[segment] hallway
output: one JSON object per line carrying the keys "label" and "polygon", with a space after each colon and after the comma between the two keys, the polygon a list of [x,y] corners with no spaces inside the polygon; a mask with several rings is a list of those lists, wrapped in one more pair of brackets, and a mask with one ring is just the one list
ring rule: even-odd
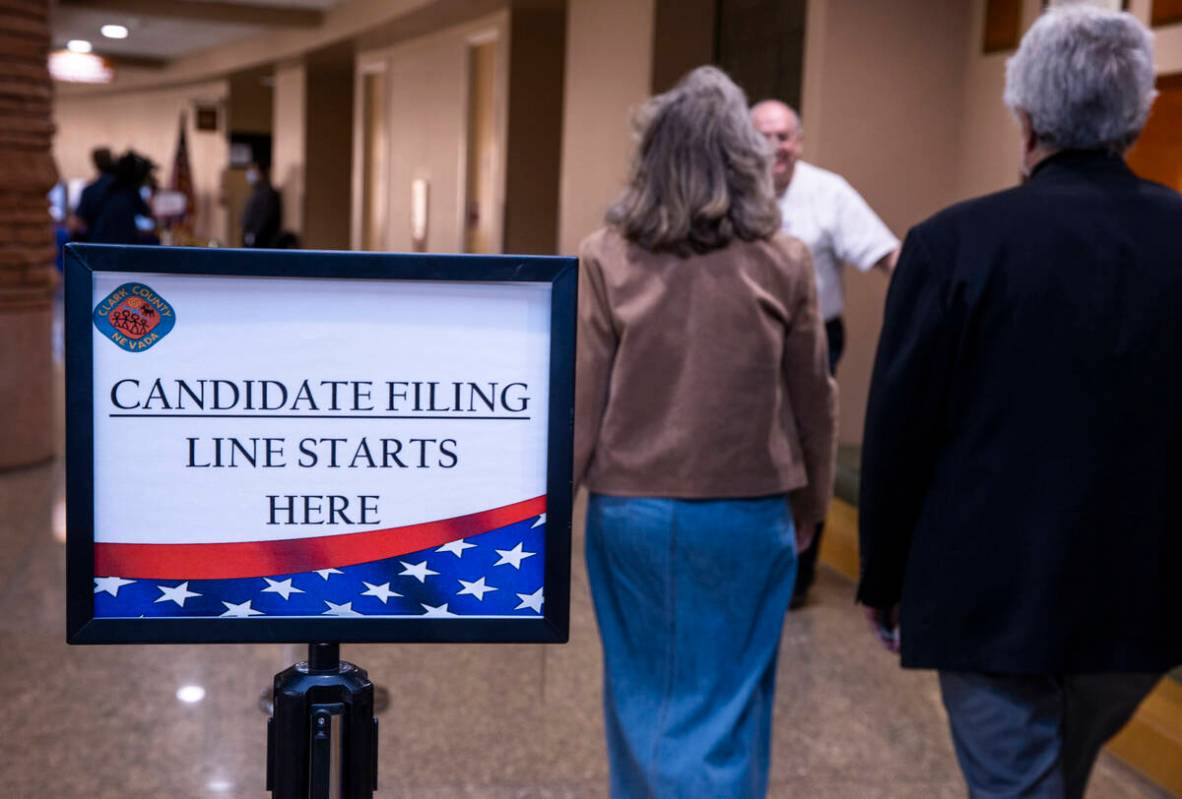
{"label": "hallway", "polygon": [[[64,641],[64,551],[53,509],[62,489],[61,463],[0,474],[0,648],[7,656],[1,684],[11,719],[0,778],[4,797],[264,797],[265,721],[255,702],[273,674],[305,655],[296,645],[248,646],[67,647]],[[391,708],[381,715],[380,795],[412,799],[605,796],[607,778],[599,702],[600,659],[582,557],[581,523],[577,524],[570,644],[563,646],[344,646],[343,656],[369,670],[370,678],[391,691]],[[848,582],[825,571],[810,606],[788,617],[781,651],[771,796],[827,799],[953,799],[964,795],[932,674],[900,672],[865,630]],[[1098,766],[1089,796],[1095,799],[1163,799],[1167,796],[1106,755]],[[181,686],[201,686],[205,698],[188,704],[177,699]]]}

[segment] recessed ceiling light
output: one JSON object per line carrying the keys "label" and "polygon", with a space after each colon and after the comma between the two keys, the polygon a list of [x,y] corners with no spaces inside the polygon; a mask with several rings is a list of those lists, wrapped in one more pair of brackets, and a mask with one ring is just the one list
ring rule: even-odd
{"label": "recessed ceiling light", "polygon": [[128,35],[128,30],[126,26],[115,24],[106,24],[101,27],[100,32],[105,37],[113,39],[125,39]]}
{"label": "recessed ceiling light", "polygon": [[80,53],[67,50],[60,50],[49,53],[48,65],[50,73],[54,80],[65,82],[96,83],[110,83],[113,79],[113,71],[109,63],[103,58],[92,53]]}
{"label": "recessed ceiling light", "polygon": [[86,40],[75,39],[67,41],[67,49],[76,53],[90,53],[92,50],[92,46],[90,42]]}

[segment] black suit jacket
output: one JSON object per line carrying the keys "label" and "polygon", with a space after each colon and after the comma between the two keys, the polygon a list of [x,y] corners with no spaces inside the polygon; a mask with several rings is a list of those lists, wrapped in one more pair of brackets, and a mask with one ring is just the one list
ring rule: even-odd
{"label": "black suit jacket", "polygon": [[865,428],[860,505],[862,576],[858,597],[866,605],[884,607],[902,601],[902,657],[904,666],[1011,673],[1161,671],[1182,662],[1182,195],[1134,176],[1121,159],[1096,152],[1063,152],[1039,164],[1027,185],[950,207],[910,231],[890,290],[874,372]]}

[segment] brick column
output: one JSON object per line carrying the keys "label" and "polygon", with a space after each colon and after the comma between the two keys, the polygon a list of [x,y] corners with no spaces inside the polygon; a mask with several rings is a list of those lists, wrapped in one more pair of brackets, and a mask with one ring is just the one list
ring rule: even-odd
{"label": "brick column", "polygon": [[46,195],[58,178],[52,156],[52,86],[46,63],[50,41],[49,0],[0,0],[0,469],[42,462],[54,456],[55,434],[51,333],[55,249]]}

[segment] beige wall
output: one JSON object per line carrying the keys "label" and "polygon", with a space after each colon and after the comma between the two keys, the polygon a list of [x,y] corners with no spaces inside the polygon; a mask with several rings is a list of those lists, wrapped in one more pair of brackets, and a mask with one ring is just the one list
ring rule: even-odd
{"label": "beige wall", "polygon": [[503,249],[506,253],[553,254],[557,248],[559,191],[563,115],[565,10],[548,8],[535,9],[525,8],[511,11],[507,136],[506,144],[504,226]]}
{"label": "beige wall", "polygon": [[[1019,175],[1020,142],[1016,123],[1002,100],[1005,76],[1005,65],[1011,53],[1007,52],[984,55],[981,51],[986,0],[973,0],[970,18],[970,34],[963,47],[964,87],[959,107],[962,121],[957,163],[956,183],[958,199],[977,196],[1015,185]],[[1023,31],[1033,23],[1041,10],[1041,2],[1026,0],[1023,11]]]}
{"label": "beige wall", "polygon": [[[950,203],[1013,186],[1018,178],[1019,141],[1016,124],[1002,101],[1006,60],[1011,53],[981,54],[984,0],[956,4],[938,0],[897,0],[891,3],[868,3],[857,0],[809,0],[803,111],[806,133],[805,158],[842,174],[856,187],[901,239],[909,227]],[[863,275],[846,271],[847,351],[838,375],[841,388],[841,441],[860,443],[873,359],[888,282],[878,274]],[[1163,73],[1182,71],[1182,24],[1155,30],[1158,68]],[[1024,0],[1023,31],[1033,23],[1042,9],[1041,0]],[[1150,0],[1131,0],[1131,12],[1148,22]]]}
{"label": "beige wall", "polygon": [[567,47],[560,203],[559,248],[563,254],[576,254],[579,241],[602,224],[603,213],[624,185],[633,144],[629,123],[629,112],[649,95],[652,66],[654,0],[570,0],[567,19]]}
{"label": "beige wall", "polygon": [[[89,153],[95,147],[106,146],[118,153],[130,148],[148,157],[158,165],[157,178],[162,186],[167,186],[172,176],[172,168],[177,142],[180,113],[186,113],[189,155],[196,197],[195,235],[200,239],[222,239],[225,229],[225,212],[219,202],[222,169],[228,161],[228,145],[226,140],[224,104],[228,90],[226,81],[210,81],[192,85],[152,91],[143,90],[116,95],[83,96],[79,95],[58,96],[54,104],[56,130],[54,153],[62,180],[92,178],[94,172]],[[194,129],[194,103],[222,106],[217,132],[199,132]]]}
{"label": "beige wall", "polygon": [[228,129],[236,133],[271,134],[273,120],[271,75],[269,70],[254,70],[233,75],[229,79],[229,92],[227,109]]}
{"label": "beige wall", "polygon": [[[1010,186],[1017,180],[1016,126],[1001,101],[1006,54],[981,55],[980,42],[985,0],[896,0],[888,4],[855,0],[809,0],[803,100],[807,159],[845,175],[900,237],[915,223],[950,202]],[[387,249],[410,250],[410,184],[416,177],[430,180],[430,250],[462,250],[467,92],[467,48],[473,37],[492,33],[500,41],[499,76],[498,232],[514,227],[504,221],[508,124],[508,57],[509,10],[404,41],[409,29],[391,25],[399,13],[427,28],[445,11],[468,13],[494,5],[498,0],[474,1],[462,7],[417,0],[372,0],[373,26],[362,25],[361,0],[352,0],[332,11],[325,32],[293,32],[180,60],[161,79],[177,80],[232,64],[244,67],[335,36],[362,34],[382,46],[362,55],[385,62],[388,109]],[[568,0],[561,133],[559,184],[557,250],[574,254],[579,241],[602,223],[603,213],[622,188],[633,144],[628,115],[647,95],[664,62],[654,63],[656,0]],[[57,157],[64,177],[89,176],[88,152],[93,146],[136,147],[170,170],[178,113],[196,101],[221,102],[226,98],[226,81],[208,81],[166,89],[84,95],[82,89],[64,89],[57,100]],[[308,70],[300,61],[277,67],[274,88],[274,181],[284,192],[286,228],[305,230],[309,107]],[[880,274],[847,273],[848,350],[841,371],[844,442],[860,441],[869,377],[887,283]],[[202,235],[221,235],[226,215],[217,203],[220,172],[227,160],[224,134],[190,134]],[[1182,24],[1156,30],[1158,65],[1163,73],[1182,71]],[[534,213],[551,201],[542,194],[515,190]],[[1036,19],[1042,0],[1024,0],[1024,26]],[[526,225],[522,246],[536,251],[545,245]],[[1151,0],[1131,0],[1132,12],[1147,20]],[[528,112],[521,114],[526,138],[530,132]]]}
{"label": "beige wall", "polygon": [[276,67],[273,89],[273,142],[271,175],[273,184],[281,193],[283,204],[283,228],[302,235],[304,224],[304,213],[307,81],[304,63],[287,63]]}
{"label": "beige wall", "polygon": [[[966,5],[938,0],[896,0],[890,3],[867,3],[860,0],[812,0],[808,7],[804,89],[802,111],[805,130],[805,159],[845,176],[901,239],[909,227],[954,200],[963,50],[969,25]],[[841,441],[860,442],[873,357],[888,280],[880,273],[863,274],[847,269],[845,273],[847,346],[838,376],[841,389]]]}
{"label": "beige wall", "polygon": [[344,63],[319,64],[312,62],[307,65],[305,129],[306,144],[304,153],[305,181],[303,243],[307,248],[342,250],[350,247],[350,221],[353,118],[353,73],[351,60]]}
{"label": "beige wall", "polygon": [[[384,172],[386,207],[385,248],[398,251],[414,249],[411,233],[411,186],[417,179],[429,182],[427,246],[428,251],[463,252],[467,195],[470,52],[478,43],[494,47],[492,103],[492,173],[488,182],[494,187],[491,215],[486,213],[487,250],[550,254],[556,249],[563,92],[563,40],[566,34],[564,9],[557,3],[535,3],[500,11],[438,31],[359,53],[355,65],[358,86],[363,72],[378,70],[384,75],[387,108],[386,157]],[[354,175],[353,190],[354,213],[358,213],[363,182]],[[354,126],[361,126],[364,109],[355,103]]]}
{"label": "beige wall", "polygon": [[[507,63],[505,56],[508,16],[503,12],[378,51],[359,53],[358,64],[384,63],[386,76],[388,164],[386,250],[407,251],[413,249],[411,230],[411,183],[420,178],[429,183],[427,249],[439,252],[463,252],[464,243],[463,213],[465,192],[468,56],[469,43],[494,38],[498,42],[497,79],[498,137],[504,142],[504,116]],[[503,155],[498,160],[496,185],[503,186]],[[503,191],[497,192],[498,223],[494,226],[499,232]]]}

